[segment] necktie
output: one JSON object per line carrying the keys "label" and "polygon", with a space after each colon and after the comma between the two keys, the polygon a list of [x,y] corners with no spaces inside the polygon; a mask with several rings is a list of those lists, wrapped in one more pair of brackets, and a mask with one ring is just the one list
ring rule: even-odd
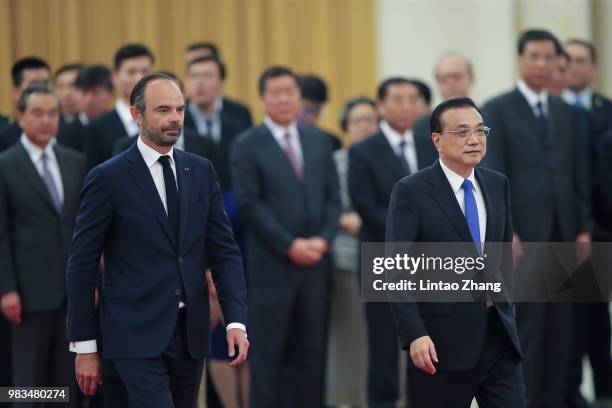
{"label": "necktie", "polygon": [[208,118],[205,119],[206,129],[206,133],[209,138],[214,142],[216,143],[217,142],[213,134],[213,126],[212,119]]}
{"label": "necktie", "polygon": [[405,149],[407,145],[407,141],[403,140],[399,143],[399,149],[400,149],[399,153],[398,158],[404,171],[405,175],[410,175],[411,173],[410,167],[406,158],[406,153]]}
{"label": "necktie", "polygon": [[284,136],[285,144],[285,150],[288,158],[293,168],[295,173],[299,180],[303,180],[303,166],[293,148],[291,141],[291,137],[289,133],[290,132],[286,132]]}
{"label": "necktie", "polygon": [[547,129],[548,123],[548,118],[544,110],[544,107],[542,101],[538,101],[536,104],[537,115],[536,116],[539,121],[544,129]]}
{"label": "necktie", "polygon": [[62,209],[62,204],[60,200],[58,190],[52,175],[48,167],[48,156],[46,152],[41,155],[42,167],[42,179],[47,188],[53,204],[58,213],[61,213]]}
{"label": "necktie", "polygon": [[578,97],[576,97],[574,104],[575,107],[581,109],[585,109],[585,107],[580,98]]}
{"label": "necktie", "polygon": [[179,197],[175,177],[170,164],[170,158],[167,154],[159,157],[158,161],[160,162],[163,168],[163,172],[166,195],[167,214],[170,225],[178,243],[179,233]]}
{"label": "necktie", "polygon": [[465,215],[470,232],[479,254],[482,255],[482,248],[479,223],[478,211],[473,191],[473,186],[470,180],[466,179],[462,182],[462,187],[464,190],[464,197]]}

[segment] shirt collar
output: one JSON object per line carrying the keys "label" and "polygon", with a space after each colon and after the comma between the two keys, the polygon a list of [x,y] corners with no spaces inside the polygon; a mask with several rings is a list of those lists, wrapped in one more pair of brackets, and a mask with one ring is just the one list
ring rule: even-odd
{"label": "shirt collar", "polygon": [[132,116],[130,111],[130,107],[123,101],[124,100],[120,98],[116,101],[115,108],[122,122],[128,131],[129,131],[131,124],[135,122]]}
{"label": "shirt collar", "polygon": [[44,149],[42,149],[31,142],[24,132],[21,136],[20,141],[31,159],[35,163],[39,161],[44,151],[47,155],[47,157],[53,159],[55,156],[53,149],[57,139],[53,138]]}
{"label": "shirt collar", "polygon": [[[444,173],[450,184],[452,189],[455,194],[459,192],[465,179],[460,175],[456,173],[450,169],[446,166],[440,157],[439,162],[441,167]],[[477,190],[478,188],[475,177],[474,168],[467,179],[470,180],[473,186],[474,190]]]}
{"label": "shirt collar", "polygon": [[298,135],[297,127],[297,123],[298,122],[294,121],[286,128],[276,123],[267,115],[264,119],[264,124],[270,131],[276,140],[283,140],[286,133],[288,132],[293,137]]}
{"label": "shirt collar", "polygon": [[81,111],[78,116],[78,119],[83,126],[84,124],[84,126],[89,124],[90,120],[87,116],[83,111]]}
{"label": "shirt collar", "polygon": [[413,133],[412,129],[409,129],[402,134],[399,133],[390,126],[387,121],[382,120],[380,126],[381,130],[393,148],[396,149],[402,141],[405,141],[408,146],[414,144],[414,140]]}
{"label": "shirt collar", "polygon": [[198,117],[207,118],[211,118],[217,117],[220,113],[222,109],[223,104],[222,97],[217,97],[214,102],[214,111],[212,115],[208,115],[200,110],[196,103],[191,100],[188,103],[188,108],[193,115]]}
{"label": "shirt collar", "polygon": [[592,104],[593,92],[591,89],[587,88],[580,92],[577,93],[569,89],[564,90],[562,96],[565,101],[571,105],[575,105],[577,99],[579,99],[583,107],[587,109],[591,109]]}
{"label": "shirt collar", "polygon": [[[139,134],[137,142],[137,147],[141,154],[146,164],[149,169],[158,161],[162,154],[158,152],[144,143],[140,135]],[[174,165],[173,148],[172,146],[167,154],[170,158],[171,165]]]}
{"label": "shirt collar", "polygon": [[517,83],[517,87],[519,90],[527,100],[528,104],[532,107],[536,106],[538,102],[541,102],[543,106],[547,106],[548,92],[545,90],[538,94],[533,91],[522,79],[519,79]]}

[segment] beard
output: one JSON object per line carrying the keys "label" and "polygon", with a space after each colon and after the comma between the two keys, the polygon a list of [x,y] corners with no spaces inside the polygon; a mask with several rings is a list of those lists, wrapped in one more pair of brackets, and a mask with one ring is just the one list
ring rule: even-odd
{"label": "beard", "polygon": [[160,128],[152,126],[145,122],[143,125],[143,135],[153,142],[155,145],[163,147],[169,147],[174,145],[177,141],[181,134],[182,126],[180,125],[172,125],[164,126]]}

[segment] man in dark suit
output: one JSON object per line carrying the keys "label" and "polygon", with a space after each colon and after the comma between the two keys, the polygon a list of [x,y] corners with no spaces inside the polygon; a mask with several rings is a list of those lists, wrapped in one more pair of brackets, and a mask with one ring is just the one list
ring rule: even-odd
{"label": "man in dark suit", "polygon": [[[489,101],[483,107],[484,120],[492,129],[488,142],[488,154],[482,164],[508,175],[512,195],[513,211],[514,240],[517,257],[522,253],[521,242],[589,242],[587,197],[588,192],[582,155],[578,145],[578,128],[574,109],[559,98],[549,95],[546,89],[561,50],[558,40],[549,32],[542,30],[528,30],[519,35],[517,60],[520,77],[516,88]],[[571,308],[567,303],[520,303],[517,308],[517,318],[525,360],[524,371],[529,407],[542,407],[563,406],[563,400],[571,337]]]}
{"label": "man in dark suit", "polygon": [[229,160],[230,148],[237,135],[252,126],[251,114],[246,107],[223,96],[223,89],[226,76],[226,69],[224,63],[216,57],[208,56],[194,59],[187,66],[187,74],[186,89],[191,98],[187,103],[185,115],[185,127],[193,129],[200,135],[210,141],[213,148],[209,157],[218,173],[221,187],[224,192],[231,190],[231,180]]}
{"label": "man in dark suit", "polygon": [[[308,126],[316,126],[325,105],[328,99],[328,95],[327,86],[321,77],[311,74],[307,75],[300,75],[299,78],[300,89],[302,98],[299,120],[300,124]],[[330,139],[334,151],[339,149],[343,146],[341,140],[333,133],[322,130]]]}
{"label": "man in dark suit", "polygon": [[[441,242],[468,242],[473,244],[466,254],[472,257],[487,255],[486,262],[487,271],[503,279],[504,268],[511,269],[511,251],[490,249],[486,243],[512,243],[512,230],[509,181],[505,176],[490,170],[476,167],[486,153],[488,130],[473,100],[466,98],[456,98],[442,103],[433,111],[431,120],[432,138],[441,158],[433,165],[398,182],[393,191],[388,213],[386,239],[388,243]],[[469,407],[475,396],[480,408],[496,407],[520,408],[525,406],[525,394],[521,366],[521,353],[513,307],[507,297],[499,302],[488,294],[483,302],[438,303],[390,302],[402,347],[410,350],[409,377],[411,406],[443,408]]]}
{"label": "man in dark suit", "polygon": [[[13,87],[13,99],[17,105],[22,91],[34,82],[49,84],[51,74],[49,65],[41,59],[36,57],[26,57],[17,61],[12,67],[11,72]],[[5,150],[20,139],[23,130],[19,127],[18,118],[0,131],[0,151]]]}
{"label": "man in dark suit", "polygon": [[241,257],[224,210],[222,196],[214,171],[209,161],[173,148],[181,132],[183,121],[184,101],[176,81],[164,73],[151,73],[137,82],[130,97],[131,111],[141,131],[137,141],[130,149],[92,170],[85,182],[67,269],[69,309],[67,332],[71,350],[76,352],[76,376],[81,389],[88,395],[95,393],[100,380],[100,367],[97,342],[98,328],[93,299],[99,259],[104,251],[105,268],[101,292],[100,335],[103,356],[112,360],[127,389],[132,407],[191,407],[195,402],[209,339],[209,301],[205,276],[205,265],[211,266],[225,318],[230,357],[235,355],[234,347],[238,347],[240,353],[230,365],[236,366],[245,361],[248,347],[246,336],[246,294]]}
{"label": "man in dark suit", "polygon": [[[361,236],[362,242],[383,242],[385,238],[385,227],[388,205],[393,187],[397,181],[404,177],[432,164],[438,158],[430,137],[418,137],[412,132],[412,128],[420,112],[419,107],[424,104],[416,86],[412,81],[404,78],[391,78],[382,82],[378,90],[378,108],[383,119],[380,132],[362,142],[354,145],[349,152],[348,188],[351,200],[355,209],[363,221]],[[368,405],[374,407],[386,407],[395,406],[399,393],[398,374],[399,348],[393,328],[394,324],[387,303],[366,303],[366,312],[368,339]]]}
{"label": "man in dark suit", "polygon": [[130,114],[129,103],[130,95],[135,84],[145,75],[151,71],[155,61],[153,54],[146,46],[139,44],[127,44],[118,49],[114,57],[113,83],[120,93],[120,97],[116,102],[114,109],[98,118],[90,123],[87,130],[87,137],[88,141],[87,152],[89,167],[93,167],[112,157],[113,151],[117,140],[126,137],[134,137],[138,135],[138,126]]}
{"label": "man in dark suit", "polygon": [[60,101],[61,111],[60,122],[67,126],[76,120],[81,108],[81,95],[76,86],[76,80],[83,66],[80,62],[62,65],[53,75],[53,88]]}
{"label": "man in dark suit", "polygon": [[[452,52],[444,54],[440,57],[435,68],[435,74],[436,82],[440,96],[443,101],[454,98],[469,97],[470,92],[474,82],[474,76],[472,64],[465,56]],[[431,116],[430,114],[425,114],[418,119],[413,128],[414,133],[420,137],[430,138],[431,133],[429,125]]]}
{"label": "man in dark suit", "polygon": [[266,117],[263,124],[241,134],[234,144],[231,157],[233,185],[240,214],[246,219],[249,231],[247,264],[253,347],[251,362],[251,407],[280,407],[281,384],[280,379],[285,358],[295,364],[297,371],[286,386],[290,388],[291,407],[318,407],[323,405],[323,384],[325,343],[323,337],[326,322],[329,261],[328,253],[341,211],[337,175],[328,138],[317,129],[296,125],[300,103],[300,92],[296,75],[286,67],[270,67],[260,76],[259,90]]}
{"label": "man in dark suit", "polygon": [[[20,140],[0,155],[0,271],[0,294],[3,315],[13,324],[12,338],[13,382],[15,386],[66,386],[74,384],[71,359],[66,347],[64,331],[66,310],[65,267],[79,201],[79,193],[86,171],[85,158],[76,152],[56,144],[55,139],[59,126],[59,100],[45,84],[33,83],[22,92],[18,105],[20,116],[19,124],[23,132]],[[76,387],[71,388],[71,401],[76,401]]]}
{"label": "man in dark suit", "polygon": [[87,138],[86,126],[92,121],[108,112],[114,97],[114,87],[112,83],[110,70],[102,65],[93,65],[82,68],[76,79],[75,86],[80,96],[80,111],[77,115],[76,119],[69,125],[65,126],[64,130],[58,137],[58,143],[65,145],[86,154]]}
{"label": "man in dark suit", "polygon": [[[565,52],[569,55],[568,78],[569,86],[563,93],[564,100],[584,113],[587,119],[586,133],[581,141],[581,146],[586,152],[590,165],[591,208],[593,223],[593,242],[610,242],[609,228],[610,220],[606,219],[610,216],[602,190],[606,188],[603,184],[600,163],[607,163],[601,159],[603,137],[608,130],[612,128],[612,101],[592,89],[593,82],[598,74],[597,53],[593,43],[580,39],[569,39],[564,44]],[[582,379],[582,360],[585,353],[589,356],[592,369],[596,395],[598,399],[612,398],[612,365],[610,353],[611,334],[609,304],[604,302],[597,303],[582,303],[573,305],[574,322],[573,342],[570,371],[568,374],[567,403],[570,407],[582,407],[588,405],[579,390]]]}

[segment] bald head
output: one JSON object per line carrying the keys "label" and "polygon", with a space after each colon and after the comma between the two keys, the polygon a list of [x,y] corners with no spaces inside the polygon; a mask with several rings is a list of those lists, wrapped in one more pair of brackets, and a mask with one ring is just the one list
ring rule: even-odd
{"label": "bald head", "polygon": [[462,97],[468,97],[473,83],[473,73],[471,64],[468,59],[461,55],[453,53],[449,53],[442,56],[437,63],[435,73],[437,83],[440,94],[444,100]]}

